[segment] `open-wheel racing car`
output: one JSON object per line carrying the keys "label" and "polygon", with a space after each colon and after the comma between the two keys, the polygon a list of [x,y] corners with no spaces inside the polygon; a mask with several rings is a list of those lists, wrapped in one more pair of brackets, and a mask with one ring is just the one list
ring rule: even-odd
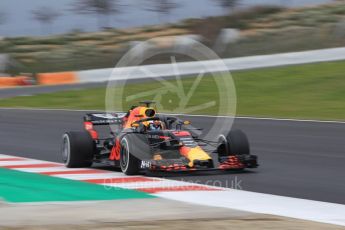
{"label": "open-wheel racing car", "polygon": [[[218,141],[205,140],[198,137],[190,126],[190,122],[181,120],[176,117],[162,114],[157,114],[150,101],[141,102],[139,106],[134,106],[126,113],[90,113],[85,115],[84,120],[85,131],[79,132],[74,131],[66,132],[63,136],[62,151],[62,157],[66,167],[74,168],[81,167],[90,167],[94,163],[103,163],[121,168],[122,172],[128,175],[133,175],[141,173],[145,171],[173,172],[207,170],[238,170],[257,167],[257,156],[250,154],[249,142],[245,134],[240,130],[231,130],[225,135],[219,135]],[[109,124],[112,128],[109,135],[104,138],[100,138],[95,126],[104,126]],[[212,146],[213,150],[207,150],[206,146]]]}

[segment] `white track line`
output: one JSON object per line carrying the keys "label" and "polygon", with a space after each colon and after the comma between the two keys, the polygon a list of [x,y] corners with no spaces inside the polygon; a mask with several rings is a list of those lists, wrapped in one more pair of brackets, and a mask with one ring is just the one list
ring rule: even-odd
{"label": "white track line", "polygon": [[[0,166],[13,166],[17,165],[19,166],[23,165],[40,164],[53,163],[55,162],[46,162],[38,160],[23,160],[25,161],[21,160],[23,161],[0,161]],[[56,164],[58,164],[57,162]]]}
{"label": "white track line", "polygon": [[86,170],[90,170],[90,168],[67,168],[61,164],[61,166],[55,167],[51,167],[29,168],[25,168],[15,169],[18,170],[28,172],[36,173],[47,172],[59,172],[72,171],[70,172],[77,171]]}
{"label": "white track line", "polygon": [[345,226],[345,205],[323,202],[273,195],[229,189],[226,191],[209,192],[205,191],[181,192],[164,192],[155,194],[155,195],[163,198],[181,201],[190,203],[234,209],[258,213],[269,214],[294,218],[314,221]]}
{"label": "white track line", "polygon": [[[240,116],[232,117],[234,116],[210,115],[205,115],[199,114],[201,115],[195,114],[196,115],[188,114],[182,114],[184,113],[176,114],[170,114],[168,113],[167,115],[183,116],[190,117],[197,117],[216,118],[220,118],[239,119],[260,120],[284,121],[291,122],[301,122],[322,123],[328,123],[341,124],[345,124],[345,121],[329,120],[305,119],[282,118],[266,117],[258,117],[244,116]],[[34,108],[27,108],[23,107],[25,108],[0,108],[0,110],[17,110],[38,111],[57,111],[76,112],[103,112],[105,111],[93,110],[80,110],[64,109]]]}
{"label": "white track line", "polygon": [[166,114],[169,115],[181,116],[192,117],[200,117],[215,118],[219,118],[238,119],[242,119],[259,120],[263,120],[282,121],[303,122],[307,122],[324,123],[328,123],[345,124],[345,121],[327,120],[322,120],[306,119],[302,119],[284,118],[280,118],[264,117],[260,117],[240,116],[235,116],[237,117],[231,116],[225,116],[207,115],[203,115],[183,114]]}
{"label": "white track line", "polygon": [[26,160],[26,159],[21,157],[9,155],[1,155],[0,153],[0,161],[1,159],[10,158],[16,158],[19,160],[17,161],[22,160]]}
{"label": "white track line", "polygon": [[158,181],[139,182],[121,183],[106,183],[107,186],[120,187],[120,188],[131,189],[154,188],[160,188],[162,187],[167,189],[175,187],[192,186],[196,186],[196,184],[178,181],[166,180],[160,180]]}
{"label": "white track line", "polygon": [[58,111],[75,112],[102,112],[98,110],[93,110],[71,109],[67,109],[49,108],[38,108],[20,107],[13,107],[15,108],[7,107],[1,107],[0,110],[15,110],[38,111]]}
{"label": "white track line", "polygon": [[105,179],[112,178],[127,178],[130,176],[126,176],[122,173],[110,173],[104,172],[106,173],[97,173],[91,174],[93,173],[85,174],[61,174],[53,175],[51,176],[62,178],[74,180],[81,180],[96,179],[100,179],[107,178]]}

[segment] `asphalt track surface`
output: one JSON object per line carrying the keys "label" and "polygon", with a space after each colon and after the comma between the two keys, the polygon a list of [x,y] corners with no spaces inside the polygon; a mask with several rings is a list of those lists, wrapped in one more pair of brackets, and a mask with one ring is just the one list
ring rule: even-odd
{"label": "asphalt track surface", "polygon": [[[239,128],[245,131],[250,139],[252,154],[259,155],[260,167],[243,173],[220,173],[212,172],[189,175],[182,174],[164,175],[171,179],[188,181],[226,187],[233,187],[237,184],[238,189],[285,196],[345,204],[345,144],[344,140],[345,128],[345,123],[333,123],[275,120],[247,119],[235,119],[234,128]],[[60,149],[61,135],[68,130],[82,130],[82,115],[86,112],[68,111],[56,111],[8,109],[0,109],[0,153],[50,161],[61,162]],[[215,118],[211,117],[188,117],[194,125],[207,129],[212,126]]]}

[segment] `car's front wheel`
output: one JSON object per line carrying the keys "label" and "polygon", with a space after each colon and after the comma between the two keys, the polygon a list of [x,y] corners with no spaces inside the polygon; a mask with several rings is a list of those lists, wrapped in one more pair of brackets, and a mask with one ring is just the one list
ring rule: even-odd
{"label": "car's front wheel", "polygon": [[218,144],[217,151],[219,155],[220,156],[241,155],[249,155],[250,153],[250,148],[248,139],[246,135],[243,131],[239,130],[232,130],[226,135],[220,135],[218,139]]}

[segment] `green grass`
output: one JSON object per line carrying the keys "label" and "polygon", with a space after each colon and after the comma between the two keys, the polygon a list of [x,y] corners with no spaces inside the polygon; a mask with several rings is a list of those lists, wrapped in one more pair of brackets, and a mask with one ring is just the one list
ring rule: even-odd
{"label": "green grass", "polygon": [[[248,116],[317,119],[345,120],[345,61],[338,62],[321,63],[243,71],[232,73],[236,87],[237,95],[237,115]],[[0,100],[0,107],[28,107],[51,108],[86,109],[104,110],[105,106],[105,88],[97,88],[84,90],[61,92],[57,93],[7,99]],[[220,114],[224,115],[224,111],[219,112],[218,102],[220,97],[214,78],[204,77],[191,98],[186,107],[196,106],[211,101],[217,101],[216,105],[208,108],[192,111],[188,113],[216,115]],[[123,99],[123,108],[127,108],[141,99],[153,99],[153,96],[146,96],[127,101],[128,96],[132,96],[138,93],[160,88],[160,82],[148,82],[139,84],[127,84],[125,87],[125,92]],[[162,106],[158,106],[161,112],[185,112],[185,110],[177,106],[181,102],[175,92],[171,91],[165,91],[160,99]],[[185,78],[183,81],[183,86],[187,93],[196,78]],[[117,98],[114,94],[114,101],[118,102]],[[176,85],[176,81],[168,81],[172,83]],[[115,103],[117,107],[119,103]]]}
{"label": "green grass", "polygon": [[0,199],[10,202],[39,202],[62,201],[79,201],[102,200],[138,199],[149,198],[155,198],[152,196],[145,193],[133,190],[118,188],[106,189],[101,185],[88,183],[43,175],[12,170],[3,168],[0,168]]}

